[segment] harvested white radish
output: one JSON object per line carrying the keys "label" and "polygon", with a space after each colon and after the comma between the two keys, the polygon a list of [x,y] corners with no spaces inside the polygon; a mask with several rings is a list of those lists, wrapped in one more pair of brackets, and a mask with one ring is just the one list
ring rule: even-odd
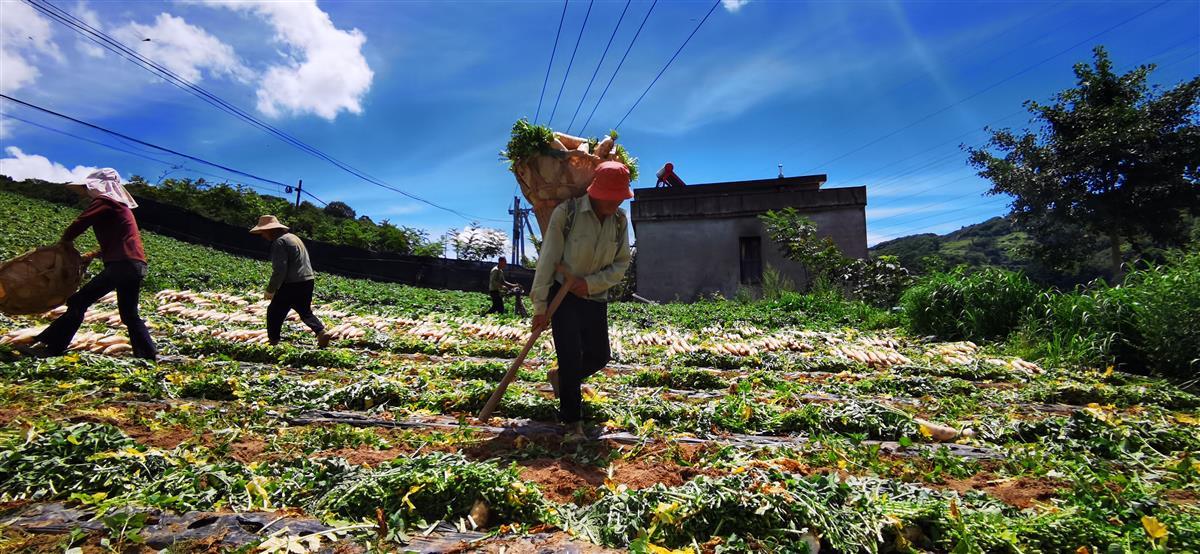
{"label": "harvested white radish", "polygon": [[568,149],[577,149],[580,144],[587,144],[588,140],[584,138],[574,136],[559,132],[555,132],[554,134],[557,140]]}
{"label": "harvested white radish", "polygon": [[609,156],[613,149],[615,142],[611,136],[605,136],[598,144],[593,154],[603,159]]}

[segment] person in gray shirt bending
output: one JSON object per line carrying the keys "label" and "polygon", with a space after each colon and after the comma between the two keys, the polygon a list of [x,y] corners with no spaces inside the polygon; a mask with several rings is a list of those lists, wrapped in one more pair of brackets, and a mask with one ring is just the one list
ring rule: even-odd
{"label": "person in gray shirt bending", "polygon": [[273,270],[265,295],[270,302],[267,311],[267,323],[269,344],[275,345],[279,342],[283,324],[290,310],[295,310],[302,320],[315,334],[320,348],[328,346],[331,338],[325,331],[324,325],[314,314],[311,308],[315,276],[304,243],[273,215],[260,216],[258,224],[249,231],[253,234],[257,234],[271,243],[270,254]]}

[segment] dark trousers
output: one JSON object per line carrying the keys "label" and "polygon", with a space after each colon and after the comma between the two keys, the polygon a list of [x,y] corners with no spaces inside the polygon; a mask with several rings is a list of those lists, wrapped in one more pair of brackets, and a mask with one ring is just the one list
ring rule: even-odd
{"label": "dark trousers", "polygon": [[325,329],[321,321],[313,313],[311,307],[315,280],[302,281],[304,282],[285,283],[276,291],[267,309],[267,326],[269,343],[274,344],[279,342],[283,325],[288,315],[289,311],[294,310],[300,316],[302,321],[317,335],[321,335]]}
{"label": "dark trousers", "polygon": [[67,311],[38,336],[38,340],[45,345],[50,352],[60,353],[66,350],[84,320],[87,310],[102,297],[115,290],[117,294],[118,306],[121,321],[127,328],[134,355],[141,358],[152,359],[156,357],[157,349],[144,322],[140,317],[138,305],[141,287],[148,272],[146,263],[135,261],[106,262],[104,270],[83,286],[67,300]]}
{"label": "dark trousers", "polygon": [[502,291],[490,291],[490,296],[492,304],[489,310],[485,314],[497,313],[501,314],[505,313],[503,295]]}
{"label": "dark trousers", "polygon": [[[588,300],[568,293],[552,317],[552,334],[557,355],[560,385],[560,421],[564,423],[574,423],[582,420],[582,402],[581,387],[584,380],[604,368],[610,360],[610,347],[608,335],[607,303]],[[551,299],[556,295],[561,285],[555,283],[548,294]]]}

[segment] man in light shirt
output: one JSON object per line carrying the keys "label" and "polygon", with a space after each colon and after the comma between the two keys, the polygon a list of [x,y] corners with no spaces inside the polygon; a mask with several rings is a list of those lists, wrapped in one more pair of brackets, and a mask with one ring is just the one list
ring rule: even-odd
{"label": "man in light shirt", "polygon": [[[630,264],[631,256],[628,239],[628,217],[619,205],[632,196],[628,167],[618,162],[604,162],[599,165],[585,196],[564,202],[555,209],[545,230],[531,294],[534,309],[533,328],[537,330],[550,323],[559,367],[549,372],[549,379],[560,401],[560,419],[571,440],[583,439],[582,416],[582,381],[604,368],[610,359],[607,319],[608,290],[621,282]],[[555,271],[560,263],[576,278],[563,301],[551,318],[546,315],[549,299],[553,298],[566,279]]]}
{"label": "man in light shirt", "polygon": [[[507,259],[502,256],[498,258],[498,264],[490,271],[489,280],[489,293],[492,303],[491,307],[484,315],[495,313],[503,314],[505,312],[503,296],[505,292],[514,292],[520,285],[506,281],[504,272],[507,266]],[[520,300],[516,299],[516,305],[519,312]]]}

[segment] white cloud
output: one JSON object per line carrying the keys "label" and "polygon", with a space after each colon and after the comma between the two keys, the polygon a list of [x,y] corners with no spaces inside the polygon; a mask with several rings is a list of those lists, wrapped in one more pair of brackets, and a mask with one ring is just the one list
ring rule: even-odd
{"label": "white cloud", "polygon": [[230,2],[208,0],[209,5],[242,11],[262,17],[275,31],[275,40],[285,46],[286,63],[269,66],[264,73],[257,92],[259,111],[271,117],[310,113],[332,121],[342,111],[357,114],[362,112],[361,102],[373,81],[373,73],[361,51],[367,37],[358,29],[342,30],[335,27],[329,15],[318,7],[315,0],[300,0],[285,2],[254,1]]}
{"label": "white cloud", "polygon": [[82,179],[99,168],[78,165],[70,169],[43,156],[32,154],[26,154],[19,148],[15,146],[10,146],[4,149],[8,157],[0,159],[0,174],[6,175],[17,181],[33,178],[53,182],[70,182]]}
{"label": "white cloud", "polygon": [[725,9],[730,12],[736,12],[740,10],[743,6],[750,2],[748,0],[722,0],[722,4]]}
{"label": "white cloud", "polygon": [[32,84],[36,81],[40,73],[34,63],[36,57],[47,57],[61,63],[64,58],[56,43],[52,39],[52,23],[26,3],[4,1],[3,6],[3,13],[0,17],[0,92],[12,92]]}
{"label": "white cloud", "polygon": [[701,77],[696,78],[698,84],[682,96],[681,114],[665,125],[659,124],[658,128],[673,132],[685,132],[713,121],[735,117],[768,99],[784,92],[804,90],[814,86],[828,76],[804,72],[802,67],[794,61],[771,53],[749,56],[734,63],[722,66],[721,72],[712,71]]}
{"label": "white cloud", "polygon": [[[98,14],[88,6],[84,0],[80,0],[75,9],[73,15],[94,29],[102,30],[102,25]],[[80,36],[76,41],[76,49],[85,55],[92,58],[103,58],[105,55],[105,49],[90,40]]]}
{"label": "white cloud", "polygon": [[249,74],[247,69],[243,66],[232,48],[204,30],[188,23],[184,19],[165,13],[159,13],[152,26],[131,22],[115,30],[113,34],[118,40],[188,81],[199,82],[205,70],[211,75],[228,75],[242,79]]}

